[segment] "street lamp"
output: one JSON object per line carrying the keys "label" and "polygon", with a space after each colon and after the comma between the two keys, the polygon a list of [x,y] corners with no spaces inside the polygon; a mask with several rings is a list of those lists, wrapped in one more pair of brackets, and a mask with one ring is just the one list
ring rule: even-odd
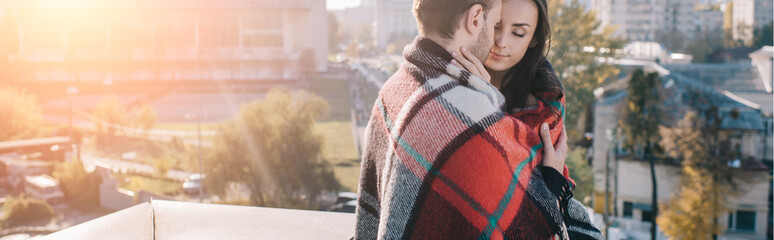
{"label": "street lamp", "polygon": [[[73,124],[73,112],[72,95],[74,95],[78,93],[78,87],[72,86],[66,89],[68,96],[69,109],[68,126],[68,136],[70,140],[70,145],[73,146]],[[80,150],[78,152],[80,155]]]}
{"label": "street lamp", "polygon": [[190,120],[192,119],[196,119],[197,121],[197,140],[198,150],[199,172],[199,177],[200,181],[199,188],[199,200],[201,204],[203,201],[203,188],[204,180],[202,171],[202,159],[201,136],[201,118],[193,114],[185,114],[185,118]]}

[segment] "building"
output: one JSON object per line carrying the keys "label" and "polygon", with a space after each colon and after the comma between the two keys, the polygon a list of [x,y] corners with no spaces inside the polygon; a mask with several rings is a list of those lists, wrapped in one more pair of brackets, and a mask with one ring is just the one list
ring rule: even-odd
{"label": "building", "polygon": [[734,39],[741,40],[746,43],[751,43],[753,39],[753,33],[754,29],[772,23],[774,12],[774,4],[772,0],[733,0],[732,15],[732,35]]}
{"label": "building", "polygon": [[662,43],[669,42],[674,42],[679,45],[683,45],[692,39],[700,30],[717,30],[722,24],[722,13],[718,10],[699,6],[700,2],[694,1],[672,0],[591,0],[591,9],[595,11],[601,27],[613,26],[617,28],[613,36],[626,38],[630,41],[657,41]]}
{"label": "building", "polygon": [[[359,6],[337,10],[332,10],[330,11],[336,18],[338,22],[340,32],[347,31],[350,38],[354,41],[355,36],[361,34],[367,34],[367,37],[361,36],[357,36],[363,39],[362,41],[371,41],[369,42],[357,42],[360,44],[365,44],[370,45],[374,44],[376,13],[376,4],[375,0],[368,0],[370,1],[361,0],[361,4]],[[343,46],[338,46],[340,51],[345,51],[347,47]],[[345,44],[348,42],[343,42],[340,44]]]}
{"label": "building", "polygon": [[287,0],[283,1],[265,0],[248,1],[236,0],[212,1],[152,1],[148,0],[130,1],[99,1],[93,0],[58,2],[44,1],[0,0],[0,66],[0,79],[7,81],[32,82],[94,82],[107,84],[131,81],[242,81],[296,80],[304,69],[325,71],[328,50],[326,1],[314,0]]}
{"label": "building", "polygon": [[765,86],[767,92],[772,93],[772,86],[774,86],[774,75],[772,71],[774,55],[774,46],[764,46],[764,47],[754,52],[749,54],[751,60],[751,64],[757,68],[761,76],[761,79]]}
{"label": "building", "polygon": [[369,5],[361,4],[360,6],[338,10],[331,10],[330,12],[335,15],[338,21],[340,29],[356,29],[360,28],[364,25],[374,25],[376,20],[375,15],[376,9],[374,5]]}
{"label": "building", "polygon": [[393,39],[400,38],[406,38],[413,39],[418,33],[416,20],[413,15],[413,0],[376,0],[376,46],[380,49],[384,49]]}
{"label": "building", "polygon": [[694,19],[694,25],[697,32],[708,32],[706,33],[715,32],[721,32],[723,25],[723,19],[724,13],[715,9],[713,5],[706,4],[698,6],[695,13],[696,19]]}
{"label": "building", "polygon": [[[659,65],[653,62],[641,62],[637,65],[621,66],[626,71],[638,68],[658,72],[664,84],[664,104],[668,113],[662,119],[669,125],[680,119],[687,113],[696,110],[689,104],[692,94],[699,94],[718,107],[723,118],[720,134],[722,148],[743,157],[728,160],[729,164],[744,169],[753,180],[740,187],[741,195],[729,199],[727,207],[730,211],[719,218],[719,223],[728,227],[726,233],[718,239],[766,239],[770,224],[770,174],[765,162],[770,166],[771,148],[771,104],[761,105],[736,95],[746,93],[768,94],[768,102],[772,99],[771,93],[767,92],[759,73],[755,67],[743,64],[687,64]],[[594,172],[595,191],[604,193],[607,187],[611,192],[614,208],[612,214],[619,228],[635,239],[645,239],[649,236],[650,222],[652,218],[651,194],[652,188],[648,162],[627,155],[616,138],[615,133],[620,107],[626,96],[627,74],[623,74],[621,79],[596,91],[598,99],[594,106],[594,134],[592,166]],[[659,202],[665,203],[678,191],[681,171],[679,161],[656,164]]]}

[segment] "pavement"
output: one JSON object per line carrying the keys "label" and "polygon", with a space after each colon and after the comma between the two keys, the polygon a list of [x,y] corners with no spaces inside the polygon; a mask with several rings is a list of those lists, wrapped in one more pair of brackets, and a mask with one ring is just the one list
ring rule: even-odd
{"label": "pavement", "polygon": [[[137,172],[150,175],[155,174],[156,170],[154,166],[130,161],[101,157],[85,152],[81,156],[85,167],[90,168],[98,165],[108,167],[114,171],[121,172]],[[192,173],[171,169],[167,171],[167,177],[171,179],[182,181],[186,180]]]}

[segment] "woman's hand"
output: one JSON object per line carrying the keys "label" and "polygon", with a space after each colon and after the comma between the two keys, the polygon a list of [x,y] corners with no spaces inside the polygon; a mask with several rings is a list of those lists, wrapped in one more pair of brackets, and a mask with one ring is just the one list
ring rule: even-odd
{"label": "woman's hand", "polygon": [[551,167],[555,169],[560,173],[563,173],[565,163],[567,148],[567,140],[566,131],[564,127],[562,128],[562,132],[559,137],[556,145],[552,144],[549,127],[547,123],[543,123],[540,130],[540,134],[543,144],[543,148],[544,152],[543,157],[543,166]]}
{"label": "woman's hand", "polygon": [[452,55],[454,58],[451,63],[454,64],[469,71],[470,73],[479,77],[485,81],[490,82],[491,77],[479,59],[474,56],[470,51],[463,46],[458,53],[458,51],[452,51]]}

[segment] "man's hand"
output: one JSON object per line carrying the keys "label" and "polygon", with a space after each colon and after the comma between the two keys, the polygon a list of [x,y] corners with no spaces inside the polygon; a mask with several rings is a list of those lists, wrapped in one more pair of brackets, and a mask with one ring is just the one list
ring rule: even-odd
{"label": "man's hand", "polygon": [[551,140],[550,132],[549,127],[547,123],[543,123],[540,130],[540,134],[543,144],[544,153],[543,156],[543,166],[551,167],[555,169],[560,173],[563,173],[565,162],[567,150],[567,139],[566,132],[565,128],[562,128],[562,132],[558,139],[556,145],[554,146]]}
{"label": "man's hand", "polygon": [[491,77],[480,60],[473,55],[469,50],[464,47],[460,49],[461,54],[456,51],[452,51],[452,55],[454,58],[451,63],[469,71],[472,74],[479,77],[485,81],[490,82]]}

